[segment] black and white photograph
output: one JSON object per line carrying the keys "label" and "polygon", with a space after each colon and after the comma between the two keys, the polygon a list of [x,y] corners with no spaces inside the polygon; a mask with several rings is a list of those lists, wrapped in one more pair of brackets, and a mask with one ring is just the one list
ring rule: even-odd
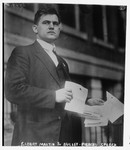
{"label": "black and white photograph", "polygon": [[1,4],[3,15],[2,17],[3,21],[3,37],[2,41],[3,45],[2,49],[3,53],[3,82],[2,111],[2,147],[16,146],[25,147],[64,147],[73,147],[77,148],[94,147],[125,147],[125,140],[129,141],[126,144],[130,146],[130,132],[128,137],[123,136],[130,130],[125,128],[126,114],[125,106],[129,109],[125,92],[126,88],[126,67],[127,29],[128,7],[127,3],[117,3],[113,4],[105,3],[87,3],[73,2],[66,3],[46,1],[27,2],[4,2]]}

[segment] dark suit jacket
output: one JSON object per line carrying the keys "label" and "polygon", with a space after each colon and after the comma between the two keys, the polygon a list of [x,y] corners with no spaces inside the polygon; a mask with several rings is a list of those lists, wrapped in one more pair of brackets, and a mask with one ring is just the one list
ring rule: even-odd
{"label": "dark suit jacket", "polygon": [[[71,121],[69,115],[64,110],[64,103],[55,103],[55,91],[61,88],[65,85],[60,81],[57,73],[56,68],[53,62],[46,52],[43,49],[37,41],[36,41],[31,45],[18,47],[14,49],[8,62],[5,80],[5,93],[7,100],[17,105],[17,117],[14,129],[14,134],[13,136],[12,145],[21,145],[21,142],[25,144],[32,143],[36,142],[38,146],[40,142],[41,143],[54,143],[56,144],[59,140],[61,128],[61,123],[64,122],[65,124],[62,135],[64,136],[65,142],[71,141]],[[61,57],[60,59],[65,64],[64,69],[66,74],[65,76],[66,80],[69,80],[68,67],[65,61]]]}

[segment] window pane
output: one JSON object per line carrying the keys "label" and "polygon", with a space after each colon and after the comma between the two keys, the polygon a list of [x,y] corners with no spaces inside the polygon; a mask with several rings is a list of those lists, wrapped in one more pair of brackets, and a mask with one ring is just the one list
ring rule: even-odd
{"label": "window pane", "polygon": [[125,47],[125,33],[126,28],[125,24],[126,18],[125,10],[123,10],[123,11],[118,8],[120,7],[114,6],[107,6],[106,9],[107,7],[106,11],[107,9],[106,13],[107,11],[106,15],[107,13],[107,21],[108,37],[108,41],[111,43],[118,44],[120,48],[121,46],[122,48]]}
{"label": "window pane", "polygon": [[58,4],[58,7],[61,18],[62,23],[63,23],[70,26],[75,28],[75,12],[74,5],[72,4]]}
{"label": "window pane", "polygon": [[79,5],[80,21],[80,31],[85,32],[86,32],[86,21],[87,17],[86,19],[86,14],[88,14],[88,11],[87,6],[83,5]]}
{"label": "window pane", "polygon": [[[112,36],[113,35],[113,31],[112,30],[115,28],[114,24],[112,24],[112,22],[115,23],[113,22],[115,20],[116,21],[115,19],[114,20],[112,19],[113,18],[113,12],[111,8],[113,8],[111,6],[108,6],[106,7],[106,16],[107,16],[107,31],[108,31],[108,42],[110,42],[110,43],[114,43],[114,37]],[[113,21],[112,21],[113,20]]]}
{"label": "window pane", "polygon": [[94,5],[93,8],[93,24],[94,36],[98,38],[103,39],[103,26],[102,11],[102,6]]}
{"label": "window pane", "polygon": [[120,10],[120,8],[118,8],[117,11],[117,17],[118,21],[117,26],[118,33],[117,31],[118,36],[117,34],[118,38],[118,43],[119,47],[120,47],[124,48],[125,46],[125,36],[126,28],[125,24],[126,18],[125,19],[126,15],[125,12],[126,14],[126,10]]}

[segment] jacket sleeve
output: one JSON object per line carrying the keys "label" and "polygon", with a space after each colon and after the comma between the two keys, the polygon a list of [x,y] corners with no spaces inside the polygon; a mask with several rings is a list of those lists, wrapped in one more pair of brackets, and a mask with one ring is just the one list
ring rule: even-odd
{"label": "jacket sleeve", "polygon": [[28,76],[30,64],[29,57],[27,53],[28,52],[24,50],[19,48],[15,48],[17,49],[14,49],[8,61],[5,79],[5,93],[6,99],[15,104],[20,105],[26,105],[43,108],[54,108],[55,106],[55,91],[47,89],[44,89],[32,86],[29,83]]}

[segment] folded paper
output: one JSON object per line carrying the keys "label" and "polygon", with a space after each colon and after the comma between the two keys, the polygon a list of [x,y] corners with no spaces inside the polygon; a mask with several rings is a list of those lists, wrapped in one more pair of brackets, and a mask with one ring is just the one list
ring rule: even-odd
{"label": "folded paper", "polygon": [[70,103],[66,103],[65,107],[65,111],[66,110],[74,112],[81,114],[83,114],[84,110],[85,101],[86,101],[88,93],[88,89],[85,88],[79,84],[72,82],[66,81],[65,84],[65,88],[69,88],[71,89],[73,94],[73,98]]}

